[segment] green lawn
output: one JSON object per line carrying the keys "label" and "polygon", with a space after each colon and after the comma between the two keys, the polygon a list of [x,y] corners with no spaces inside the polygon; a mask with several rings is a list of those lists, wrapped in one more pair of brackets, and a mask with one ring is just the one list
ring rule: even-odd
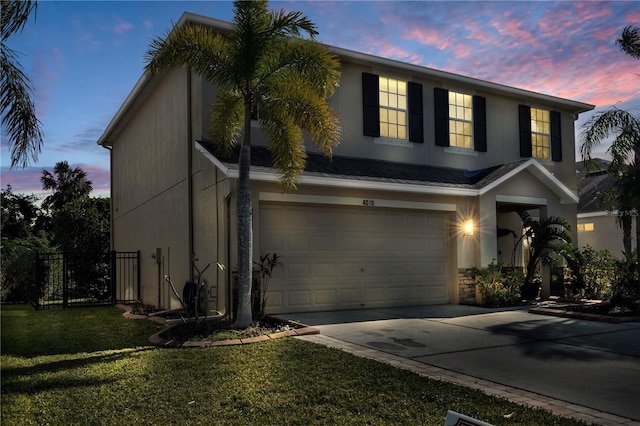
{"label": "green lawn", "polygon": [[[293,338],[285,338],[251,345],[200,349],[158,349],[147,346],[147,337],[158,330],[158,325],[149,321],[123,319],[122,312],[112,307],[60,309],[35,312],[30,307],[2,306],[1,407],[2,425],[100,425],[149,425],[166,424],[189,425],[305,425],[309,424],[424,425],[442,425],[448,408],[495,424],[556,425],[577,425],[582,423],[551,415],[545,411],[527,408],[469,389],[425,378],[394,367]],[[504,415],[516,412],[506,420]]]}

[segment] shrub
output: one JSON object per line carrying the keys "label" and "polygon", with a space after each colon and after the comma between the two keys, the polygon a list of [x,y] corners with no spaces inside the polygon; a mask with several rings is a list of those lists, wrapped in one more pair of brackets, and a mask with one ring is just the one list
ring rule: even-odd
{"label": "shrub", "polygon": [[515,305],[521,301],[520,288],[524,281],[524,274],[521,268],[508,267],[504,267],[501,262],[492,261],[486,268],[472,268],[472,272],[475,278],[475,284],[483,297],[483,305],[493,307]]}
{"label": "shrub", "polygon": [[611,304],[616,307],[621,307],[636,310],[640,310],[640,268],[636,260],[636,255],[632,254],[631,256],[627,255],[624,261],[617,261],[616,270],[616,278],[615,282],[612,286],[611,297]]}
{"label": "shrub", "polygon": [[584,249],[580,250],[576,249],[573,254],[574,261],[570,263],[571,271],[568,282],[573,296],[592,299],[607,299],[611,297],[612,287],[616,280],[617,268],[616,263],[616,259],[612,257],[608,250],[603,250],[597,251],[588,245]]}

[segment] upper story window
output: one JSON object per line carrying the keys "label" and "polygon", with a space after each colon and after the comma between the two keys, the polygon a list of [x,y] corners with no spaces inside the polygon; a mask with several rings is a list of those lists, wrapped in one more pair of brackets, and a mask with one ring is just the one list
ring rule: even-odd
{"label": "upper story window", "polygon": [[543,159],[550,159],[554,161],[562,161],[562,150],[560,113],[543,109],[520,105],[519,110],[520,140],[520,155],[523,157],[533,157]]}
{"label": "upper story window", "polygon": [[550,132],[549,111],[535,108],[531,108],[531,121],[532,143],[532,156],[537,158],[548,159],[550,158]]}
{"label": "upper story window", "polygon": [[424,142],[423,121],[422,85],[418,83],[405,81],[369,73],[362,73],[363,95],[363,134],[368,136],[388,138],[420,143]]}
{"label": "upper story window", "polygon": [[473,133],[472,96],[465,94],[449,91],[448,95],[449,105],[449,138],[450,146],[455,147],[473,149]]}
{"label": "upper story window", "polygon": [[407,139],[407,84],[406,82],[380,76],[379,79],[379,97],[380,119],[380,136],[398,139]]}
{"label": "upper story window", "polygon": [[486,99],[481,96],[465,94],[436,87],[434,90],[435,124],[436,145],[446,147],[457,147],[482,152],[487,152],[486,119]]}

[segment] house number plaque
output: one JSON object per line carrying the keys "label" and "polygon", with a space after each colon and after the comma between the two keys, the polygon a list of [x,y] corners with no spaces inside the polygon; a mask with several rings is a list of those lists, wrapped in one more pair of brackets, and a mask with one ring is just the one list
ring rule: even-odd
{"label": "house number plaque", "polygon": [[372,199],[365,199],[362,201],[362,205],[367,206],[374,206],[375,204],[374,200]]}

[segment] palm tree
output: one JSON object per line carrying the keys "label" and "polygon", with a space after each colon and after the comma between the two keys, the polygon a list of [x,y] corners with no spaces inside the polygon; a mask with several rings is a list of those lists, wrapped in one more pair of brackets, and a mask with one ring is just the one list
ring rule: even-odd
{"label": "palm tree", "polygon": [[8,1],[2,0],[0,31],[1,35],[0,52],[2,75],[0,84],[2,120],[1,118],[2,127],[6,129],[9,138],[8,143],[11,155],[11,167],[21,164],[24,168],[33,160],[35,161],[41,150],[43,139],[43,134],[40,123],[36,116],[35,107],[30,95],[32,90],[29,79],[24,73],[17,59],[17,54],[5,44],[7,40],[14,33],[23,29],[31,12],[35,12],[37,8],[37,1],[12,0]]}
{"label": "palm tree", "polygon": [[46,197],[43,202],[43,207],[47,209],[51,209],[55,212],[61,210],[65,205],[82,198],[88,196],[92,189],[92,183],[87,178],[87,173],[78,167],[72,169],[66,160],[55,164],[52,175],[49,171],[43,170],[41,178],[41,182],[44,190],[52,190],[54,193]]}
{"label": "palm tree", "polygon": [[238,143],[241,135],[237,202],[238,218],[238,256],[239,304],[236,327],[245,328],[253,323],[250,304],[253,244],[250,181],[251,124],[252,111],[259,111],[259,122],[267,137],[267,145],[274,160],[274,167],[280,174],[280,185],[285,190],[294,189],[298,179],[304,169],[306,156],[303,136],[305,131],[324,154],[330,156],[339,139],[339,122],[325,99],[332,94],[340,80],[339,61],[321,45],[303,37],[304,32],[312,39],[317,35],[316,26],[299,12],[267,11],[267,0],[252,1],[235,1],[233,26],[229,34],[223,35],[207,27],[188,25],[174,29],[163,37],[153,40],[146,56],[146,70],[155,75],[174,66],[185,66],[220,89],[210,108],[210,125],[212,138],[221,152],[228,155]]}
{"label": "palm tree", "polygon": [[534,277],[540,263],[544,264],[548,264],[558,256],[563,254],[563,250],[571,241],[570,233],[571,227],[569,223],[563,218],[554,216],[537,220],[533,220],[528,211],[519,209],[518,213],[522,220],[525,231],[515,245],[514,250],[522,243],[526,241],[528,246],[529,254],[529,258],[526,268],[525,282],[523,288],[523,296],[528,299],[533,298],[537,295],[538,287],[534,282]]}
{"label": "palm tree", "polygon": [[[608,171],[612,176],[618,176],[623,181],[619,184],[618,199],[619,208],[629,209],[621,212],[624,217],[635,211],[636,231],[636,260],[640,264],[640,217],[637,213],[640,209],[640,198],[637,193],[637,189],[631,192],[627,192],[637,187],[632,184],[638,182],[633,178],[640,176],[640,121],[640,115],[635,116],[629,112],[619,109],[614,106],[610,110],[602,112],[593,116],[583,125],[581,153],[587,168],[592,159],[591,154],[593,149],[614,134],[615,138],[607,151],[611,154],[613,160],[610,164]],[[616,40],[616,45],[625,53],[640,60],[640,27],[627,26],[623,30],[621,37]],[[621,220],[626,247],[630,245],[626,240],[631,233],[631,220]],[[627,164],[631,156],[633,158],[631,163]]]}

